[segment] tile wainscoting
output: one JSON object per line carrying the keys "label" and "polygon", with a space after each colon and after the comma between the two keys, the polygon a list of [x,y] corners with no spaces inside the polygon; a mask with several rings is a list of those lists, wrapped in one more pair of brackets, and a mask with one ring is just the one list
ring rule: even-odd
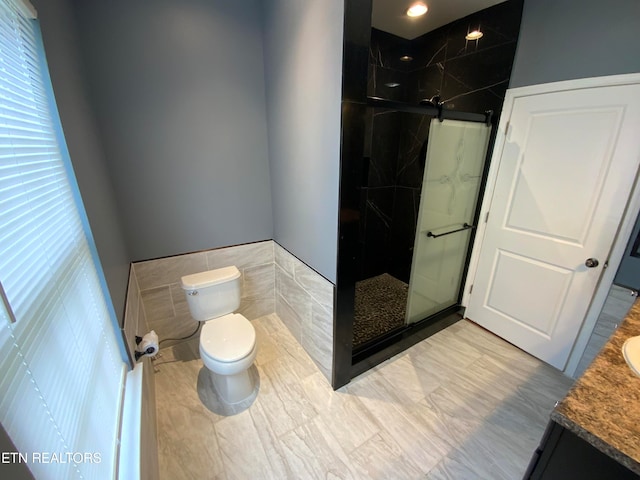
{"label": "tile wainscoting", "polygon": [[[191,317],[184,292],[181,287],[181,276],[234,265],[241,271],[242,300],[238,312],[246,316],[250,320],[274,312],[274,264],[273,241],[261,242],[211,250],[134,263],[133,267],[138,284],[149,327],[157,333],[160,339],[179,338],[187,336],[194,332],[198,325]],[[177,343],[174,341],[162,343],[164,347]]]}
{"label": "tile wainscoting", "polygon": [[318,367],[325,377],[331,384],[331,379],[333,356],[333,333],[334,285],[280,246],[274,242],[276,287],[275,292],[275,312]]}
{"label": "tile wainscoting", "polygon": [[[134,263],[131,270],[124,328],[130,350],[135,349],[135,334],[141,335],[150,330],[155,330],[161,340],[189,336],[198,326],[191,318],[185,296],[180,283],[181,276],[235,264],[241,272],[242,298],[239,312],[251,320],[274,313],[278,314],[292,334],[330,382],[332,369],[334,285],[275,242],[271,240]],[[163,348],[179,342],[163,342]],[[149,328],[141,328],[140,317]]]}
{"label": "tile wainscoting", "polygon": [[135,275],[133,265],[130,270],[125,310],[125,317],[123,330],[125,340],[130,357],[133,361],[136,348],[135,337],[144,335],[150,330],[147,321],[144,307],[142,303],[142,298],[139,286]]}
{"label": "tile wainscoting", "polygon": [[[137,463],[141,469],[138,473],[139,478],[152,479],[159,477],[158,465],[158,441],[156,409],[155,377],[153,365],[150,358],[146,357],[141,360],[143,364],[142,377],[141,402],[138,418],[140,422],[139,428],[140,434],[140,445],[135,450],[140,457]],[[135,339],[137,335],[142,336],[150,330],[145,313],[142,297],[138,282],[132,265],[130,271],[125,310],[125,317],[123,331],[125,341],[132,361],[136,347]]]}

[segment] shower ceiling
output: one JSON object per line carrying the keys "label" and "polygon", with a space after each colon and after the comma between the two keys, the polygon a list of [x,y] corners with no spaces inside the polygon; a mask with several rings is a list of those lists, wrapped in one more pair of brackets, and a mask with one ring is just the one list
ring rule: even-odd
{"label": "shower ceiling", "polygon": [[428,11],[424,16],[411,18],[406,15],[407,9],[417,0],[373,0],[372,27],[411,40],[430,31],[473,13],[503,2],[504,0],[422,0],[428,7]]}

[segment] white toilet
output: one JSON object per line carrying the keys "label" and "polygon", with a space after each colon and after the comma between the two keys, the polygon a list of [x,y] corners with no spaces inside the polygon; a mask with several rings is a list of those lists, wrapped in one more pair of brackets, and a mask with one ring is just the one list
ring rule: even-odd
{"label": "white toilet", "polygon": [[233,313],[240,305],[241,294],[240,283],[240,271],[234,266],[184,276],[181,280],[192,318],[198,321],[204,321],[200,336],[199,349],[201,358],[205,366],[209,371],[218,394],[225,403],[234,404],[247,400],[254,393],[255,383],[248,371],[255,359],[257,350],[255,329],[248,319],[240,314]]}

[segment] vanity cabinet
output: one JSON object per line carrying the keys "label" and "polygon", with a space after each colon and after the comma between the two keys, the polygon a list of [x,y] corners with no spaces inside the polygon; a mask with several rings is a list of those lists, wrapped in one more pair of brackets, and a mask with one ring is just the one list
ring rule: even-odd
{"label": "vanity cabinet", "polygon": [[534,453],[524,477],[525,480],[565,480],[569,479],[592,480],[622,480],[633,479],[638,480],[639,476],[609,456],[603,453],[571,431],[550,420],[539,446]]}

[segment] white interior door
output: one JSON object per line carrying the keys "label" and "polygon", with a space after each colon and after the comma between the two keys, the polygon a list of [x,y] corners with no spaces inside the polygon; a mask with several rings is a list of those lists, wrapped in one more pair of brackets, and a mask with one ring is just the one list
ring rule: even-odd
{"label": "white interior door", "polygon": [[488,218],[467,311],[468,318],[559,369],[563,369],[587,311],[611,248],[637,174],[640,153],[640,85],[620,85],[516,97],[513,101],[504,145],[494,153],[494,162],[499,162]]}

